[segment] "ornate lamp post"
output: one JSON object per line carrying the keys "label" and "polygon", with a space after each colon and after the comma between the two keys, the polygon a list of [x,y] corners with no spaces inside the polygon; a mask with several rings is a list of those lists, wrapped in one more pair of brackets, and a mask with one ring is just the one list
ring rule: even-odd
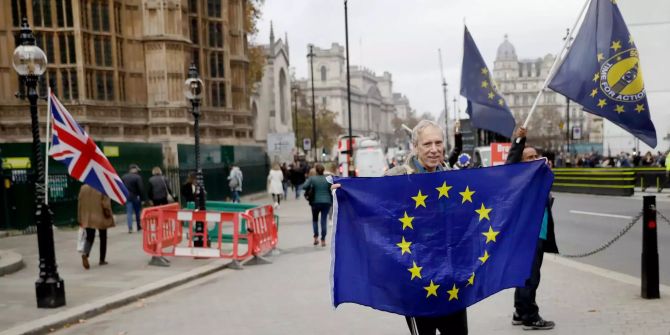
{"label": "ornate lamp post", "polygon": [[346,60],[347,91],[348,124],[348,133],[349,145],[347,158],[348,176],[351,177],[355,176],[355,168],[352,163],[353,163],[352,159],[354,151],[354,143],[352,135],[351,95],[351,89],[349,67],[350,67],[349,60],[349,53],[348,30],[348,0],[345,0],[344,3],[345,25],[345,38]]}
{"label": "ornate lamp post", "polygon": [[53,220],[52,213],[45,201],[45,174],[40,138],[37,102],[38,98],[37,83],[40,76],[45,72],[47,64],[47,58],[44,52],[35,45],[35,39],[25,17],[23,19],[20,33],[17,39],[18,46],[13,53],[13,66],[21,79],[21,85],[25,85],[25,91],[22,86],[16,96],[21,99],[27,99],[30,104],[31,125],[33,141],[32,146],[32,165],[36,176],[34,184],[35,192],[35,209],[34,218],[37,230],[39,257],[39,276],[35,284],[37,304],[37,308],[56,308],[66,304],[64,286],[64,282],[59,276],[56,263],[53,233]]}
{"label": "ornate lamp post", "polygon": [[[197,175],[196,180],[196,192],[195,190],[196,205],[199,210],[206,210],[206,194],[203,178],[202,169],[200,165],[200,144],[199,123],[201,99],[204,86],[202,81],[199,77],[198,70],[193,62],[188,71],[188,78],[185,82],[184,89],[185,98],[191,102],[192,108],[192,114],[194,118],[195,153],[195,167]],[[196,222],[194,231],[193,242],[194,247],[204,247],[203,235],[204,231],[204,222]]]}

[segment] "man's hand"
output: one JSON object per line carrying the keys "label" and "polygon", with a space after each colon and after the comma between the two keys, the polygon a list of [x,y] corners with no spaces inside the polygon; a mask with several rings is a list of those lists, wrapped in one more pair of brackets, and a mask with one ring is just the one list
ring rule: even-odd
{"label": "man's hand", "polygon": [[341,187],[341,184],[337,183],[331,185],[331,190],[335,190]]}
{"label": "man's hand", "polygon": [[454,125],[454,130],[455,134],[460,134],[460,121],[456,121]]}
{"label": "man's hand", "polygon": [[527,133],[527,129],[523,127],[520,126],[517,130],[515,134],[516,139],[517,138],[526,137]]}

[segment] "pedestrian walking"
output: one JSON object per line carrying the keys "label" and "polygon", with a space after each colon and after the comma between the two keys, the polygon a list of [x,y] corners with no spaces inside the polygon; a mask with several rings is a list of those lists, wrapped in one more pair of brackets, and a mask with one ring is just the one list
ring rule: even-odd
{"label": "pedestrian walking", "polygon": [[[551,210],[553,203],[553,198],[551,194],[547,200],[540,233],[537,243],[535,257],[533,261],[530,276],[526,281],[524,287],[515,288],[514,303],[515,310],[512,320],[512,325],[522,325],[525,330],[546,330],[553,329],[556,324],[552,321],[544,320],[539,314],[539,307],[536,302],[536,293],[540,283],[541,271],[540,271],[543,260],[543,253],[558,253],[555,237],[553,216]],[[527,162],[541,158],[538,152],[534,147],[526,146],[526,128],[520,127],[516,133],[516,138],[513,142],[508,155],[507,163]]]}
{"label": "pedestrian walking", "polygon": [[288,187],[290,183],[289,174],[289,170],[285,161],[281,166],[281,169],[283,177],[282,183],[284,200],[287,200],[288,188]]}
{"label": "pedestrian walking", "polygon": [[[387,176],[437,172],[450,170],[448,163],[444,161],[445,142],[444,133],[441,127],[435,122],[428,120],[422,120],[413,128],[411,137],[412,141],[412,151],[403,165],[396,166],[385,173]],[[438,329],[442,335],[468,335],[467,313],[466,308],[448,315],[436,317],[414,317],[406,316],[406,321],[411,334],[416,335],[435,335]],[[342,185],[334,184],[333,189],[339,188]]]}
{"label": "pedestrian walking", "polygon": [[243,176],[242,172],[238,165],[232,163],[230,172],[228,178],[227,177],[229,187],[231,191],[232,197],[232,203],[240,203],[240,193],[242,192]]}
{"label": "pedestrian walking", "polygon": [[191,171],[188,175],[186,181],[181,185],[180,192],[180,196],[184,205],[190,202],[195,203],[195,193],[196,185],[197,179],[196,181],[197,176],[195,171]]}
{"label": "pedestrian walking", "polygon": [[100,247],[99,266],[107,265],[106,258],[107,236],[107,229],[115,226],[113,218],[110,198],[85,183],[80,189],[78,197],[78,222],[81,228],[85,228],[85,240],[84,249],[82,255],[82,265],[87,271],[90,267],[89,260],[90,252],[94,242],[96,228],[100,238]]}
{"label": "pedestrian walking", "polygon": [[274,203],[274,208],[278,209],[280,205],[282,194],[284,193],[283,184],[283,174],[280,167],[278,163],[274,163],[272,168],[269,173],[267,179],[269,192],[272,196]]}
{"label": "pedestrian walking", "polygon": [[126,203],[128,233],[132,233],[132,216],[135,214],[137,231],[141,231],[140,215],[142,202],[145,198],[142,178],[139,174],[140,170],[139,166],[135,164],[130,164],[128,172],[122,176],[122,180],[128,191],[128,195]]}
{"label": "pedestrian walking", "polygon": [[[327,226],[327,216],[332,204],[333,199],[330,190],[330,184],[324,175],[325,167],[318,162],[315,167],[315,175],[308,178],[302,187],[305,191],[305,195],[310,203],[312,215],[314,246],[319,245],[319,236],[322,248],[326,246]],[[321,230],[319,235],[319,221]]]}
{"label": "pedestrian walking", "polygon": [[303,168],[299,162],[295,162],[292,169],[290,171],[290,180],[295,190],[295,198],[298,199],[302,191],[302,186],[305,182],[306,176],[305,178],[305,173]]}
{"label": "pedestrian walking", "polygon": [[169,198],[171,198],[173,202],[174,200],[173,192],[169,186],[167,178],[163,176],[161,168],[157,166],[152,169],[152,177],[149,178],[149,182],[148,195],[154,206],[164,205],[170,203]]}

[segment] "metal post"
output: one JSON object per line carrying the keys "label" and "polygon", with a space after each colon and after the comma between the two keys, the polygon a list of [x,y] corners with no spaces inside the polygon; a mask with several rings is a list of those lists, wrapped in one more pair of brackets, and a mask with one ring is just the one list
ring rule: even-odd
{"label": "metal post", "polygon": [[[37,308],[56,308],[66,304],[64,282],[59,276],[56,263],[53,233],[53,215],[49,207],[45,202],[45,190],[44,186],[45,178],[44,164],[41,149],[37,102],[38,98],[37,85],[40,74],[35,74],[31,72],[26,75],[20,75],[22,84],[25,84],[26,91],[21,90],[16,96],[22,99],[27,98],[30,105],[31,128],[32,134],[32,166],[35,176],[34,183],[35,205],[34,219],[37,229],[39,260],[39,276],[35,283]],[[35,39],[25,17],[22,23],[22,27],[17,43],[22,46],[35,46]]]}
{"label": "metal post", "polygon": [[293,91],[294,99],[294,130],[296,141],[297,144],[299,140],[298,131],[298,102],[297,98],[298,88],[294,87]]}
{"label": "metal post", "polygon": [[566,115],[567,123],[567,149],[568,157],[570,157],[570,138],[571,134],[570,123],[570,99],[568,98],[566,98],[567,105],[566,106],[566,111],[567,117]]}
{"label": "metal post", "polygon": [[[192,114],[194,118],[195,156],[196,182],[196,188],[195,192],[196,204],[199,210],[206,210],[206,191],[204,185],[204,180],[200,160],[200,137],[199,128],[200,106],[201,101],[199,97],[195,97],[191,99],[192,109]],[[194,229],[193,244],[194,247],[202,247],[205,245],[203,235],[205,227],[203,222],[196,222]],[[188,76],[194,79],[199,77],[198,70],[194,63],[190,65]]]}
{"label": "metal post", "polygon": [[646,299],[656,299],[660,298],[659,285],[659,261],[657,241],[657,220],[655,196],[643,196],[643,233],[642,250],[641,289],[641,296]]}
{"label": "metal post", "polygon": [[447,86],[447,82],[443,79],[442,85],[443,91],[444,108],[445,112],[445,152],[449,152],[449,121],[448,114],[449,116],[448,109],[447,94],[448,90]]}
{"label": "metal post", "polygon": [[347,89],[348,118],[348,124],[349,152],[347,158],[348,176],[353,177],[355,173],[355,168],[352,163],[352,157],[354,150],[354,143],[352,133],[352,126],[351,103],[351,92],[349,64],[349,52],[348,29],[348,17],[347,0],[344,1],[345,19],[345,38],[346,60]]}
{"label": "metal post", "polygon": [[313,45],[310,44],[309,49],[310,47],[310,53],[306,56],[310,57],[311,79],[312,106],[312,145],[314,157],[314,161],[318,163],[316,136],[316,129],[315,106],[315,95],[314,86],[313,57],[315,56],[313,52]]}

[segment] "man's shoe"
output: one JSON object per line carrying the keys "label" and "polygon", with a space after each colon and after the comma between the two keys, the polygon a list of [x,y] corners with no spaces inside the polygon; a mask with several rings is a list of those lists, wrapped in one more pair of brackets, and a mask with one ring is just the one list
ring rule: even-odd
{"label": "man's shoe", "polygon": [[539,320],[532,322],[523,324],[523,329],[526,330],[549,330],[554,328],[556,324],[552,321],[550,321],[544,320],[540,318]]}
{"label": "man's shoe", "polygon": [[104,261],[100,261],[99,264],[101,266],[108,265],[108,262]]}
{"label": "man's shoe", "polygon": [[87,256],[83,254],[81,257],[82,257],[82,263],[83,267],[87,270],[91,267],[90,266],[88,259],[88,256]]}
{"label": "man's shoe", "polygon": [[523,325],[523,322],[520,316],[515,312],[514,311],[512,321],[512,325],[516,326]]}

